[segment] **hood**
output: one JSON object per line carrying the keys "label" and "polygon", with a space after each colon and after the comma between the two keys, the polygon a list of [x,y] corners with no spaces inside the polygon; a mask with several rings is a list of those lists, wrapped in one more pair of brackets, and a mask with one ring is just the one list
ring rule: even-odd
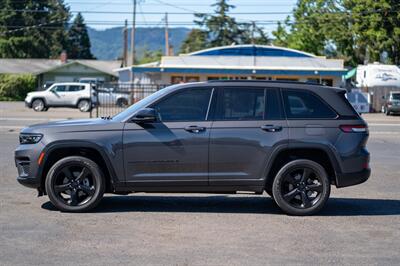
{"label": "hood", "polygon": [[86,131],[91,130],[97,130],[106,126],[112,122],[112,120],[108,120],[99,118],[92,119],[67,120],[65,120],[45,123],[35,124],[23,129],[21,132],[25,133],[36,132],[40,132],[46,130],[67,131],[71,130],[75,131],[84,130]]}

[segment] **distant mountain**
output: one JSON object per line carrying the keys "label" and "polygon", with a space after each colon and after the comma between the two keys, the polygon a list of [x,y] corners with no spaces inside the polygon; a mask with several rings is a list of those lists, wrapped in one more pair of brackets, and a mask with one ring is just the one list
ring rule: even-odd
{"label": "distant mountain", "polygon": [[[121,57],[123,48],[123,27],[119,27],[102,30],[97,30],[89,27],[88,30],[91,42],[91,51],[97,59],[108,60],[116,59]],[[164,37],[164,28],[158,27],[149,28],[141,27],[136,29],[136,51],[139,58],[141,57],[145,49],[154,50],[158,50],[160,49],[164,51],[165,44]],[[181,28],[170,28],[169,33],[170,45],[172,45],[175,53],[178,53],[182,42],[190,31],[190,28],[179,27]],[[130,48],[130,29],[128,35],[128,44]]]}

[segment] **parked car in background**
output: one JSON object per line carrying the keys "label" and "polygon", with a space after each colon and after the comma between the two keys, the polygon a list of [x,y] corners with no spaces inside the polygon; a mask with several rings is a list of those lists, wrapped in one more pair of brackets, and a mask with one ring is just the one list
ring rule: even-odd
{"label": "parked car in background", "polygon": [[92,89],[90,84],[80,83],[55,83],[48,88],[42,91],[37,91],[28,93],[25,99],[25,103],[27,107],[31,108],[35,111],[46,111],[52,107],[63,107],[78,108],[82,112],[87,112],[91,110],[92,106],[96,101],[94,95],[95,91]]}
{"label": "parked car in background", "polygon": [[100,89],[96,89],[96,91],[98,95],[98,101],[100,105],[100,106],[113,105],[124,108],[130,105],[130,97],[129,93],[119,92],[117,91],[113,88],[98,88]]}
{"label": "parked car in background", "polygon": [[382,112],[388,115],[400,113],[400,91],[391,91],[388,97],[384,97],[385,101],[383,106],[382,107]]}
{"label": "parked car in background", "polygon": [[18,171],[18,180],[21,184],[38,190],[40,195],[47,194],[54,206],[63,211],[76,212],[88,211],[98,205],[104,193],[126,194],[140,192],[192,192],[225,193],[250,192],[261,195],[265,190],[283,211],[292,215],[311,215],[322,209],[329,197],[332,184],[339,188],[359,184],[366,181],[370,176],[369,155],[366,145],[369,134],[367,124],[352,107],[344,96],[346,90],[304,83],[232,81],[206,82],[174,85],[158,91],[131,106],[116,116],[85,120],[71,120],[31,126],[22,130],[20,134],[20,144],[15,152],[15,160]]}

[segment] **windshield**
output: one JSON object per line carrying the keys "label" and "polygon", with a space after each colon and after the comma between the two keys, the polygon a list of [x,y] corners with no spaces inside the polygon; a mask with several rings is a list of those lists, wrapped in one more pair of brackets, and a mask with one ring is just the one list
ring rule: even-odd
{"label": "windshield", "polygon": [[392,98],[395,100],[400,100],[400,93],[395,93],[397,94],[392,94]]}
{"label": "windshield", "polygon": [[158,91],[148,96],[137,102],[131,106],[113,117],[113,120],[122,121],[128,118],[141,109],[145,107],[152,102],[157,99],[168,93],[178,85],[173,85],[168,87],[167,87]]}

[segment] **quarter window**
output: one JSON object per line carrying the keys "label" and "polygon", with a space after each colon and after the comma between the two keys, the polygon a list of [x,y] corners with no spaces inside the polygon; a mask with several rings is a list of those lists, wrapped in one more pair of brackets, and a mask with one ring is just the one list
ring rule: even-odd
{"label": "quarter window", "polygon": [[167,97],[154,105],[153,104],[153,108],[157,110],[161,121],[167,122],[182,121],[202,121],[206,120],[206,117],[211,95],[211,89],[207,88],[190,89],[178,92]]}
{"label": "quarter window", "polygon": [[218,119],[223,120],[264,120],[265,100],[264,89],[233,88],[224,88],[222,92],[222,96],[219,105]]}
{"label": "quarter window", "polygon": [[307,119],[311,118],[318,119],[331,119],[336,117],[337,115],[328,105],[315,95],[309,92],[297,90],[283,90],[283,98],[284,98],[286,114],[288,118],[297,119]]}

